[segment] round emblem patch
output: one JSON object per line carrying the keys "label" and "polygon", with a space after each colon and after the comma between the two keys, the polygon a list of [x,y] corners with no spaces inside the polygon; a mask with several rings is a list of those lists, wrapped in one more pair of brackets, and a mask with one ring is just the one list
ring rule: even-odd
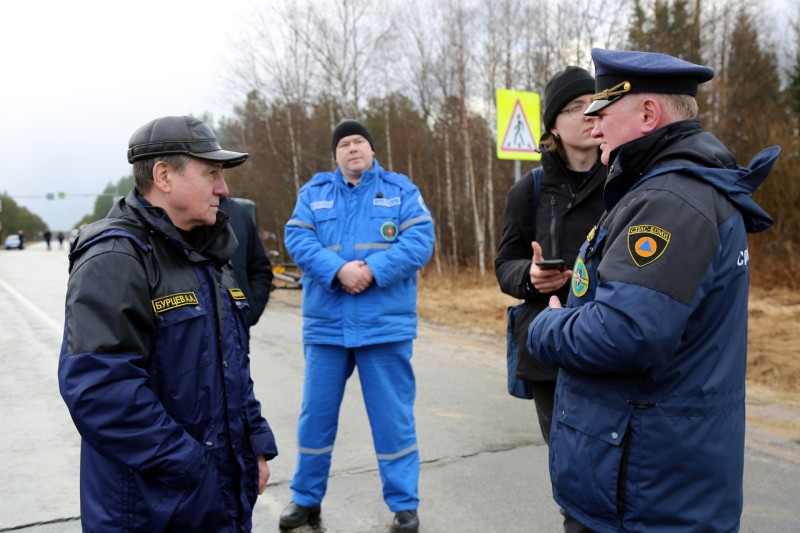
{"label": "round emblem patch", "polygon": [[380,230],[382,235],[385,240],[390,241],[394,240],[397,236],[398,232],[397,224],[391,221],[387,221],[382,225]]}
{"label": "round emblem patch", "polygon": [[657,247],[655,240],[651,237],[642,237],[636,241],[635,246],[635,250],[638,255],[644,258],[648,258],[656,253]]}
{"label": "round emblem patch", "polygon": [[577,297],[582,297],[587,291],[589,287],[589,276],[588,271],[582,259],[583,258],[578,258],[573,268],[573,271],[571,283],[572,292]]}

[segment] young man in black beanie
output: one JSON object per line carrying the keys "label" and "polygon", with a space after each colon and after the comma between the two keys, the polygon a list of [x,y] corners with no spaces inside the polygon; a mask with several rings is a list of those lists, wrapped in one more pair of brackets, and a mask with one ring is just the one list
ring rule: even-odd
{"label": "young man in black beanie", "polygon": [[[529,172],[509,190],[505,206],[504,229],[495,263],[496,275],[502,291],[525,302],[512,309],[513,318],[512,331],[518,351],[517,377],[525,381],[535,404],[540,428],[545,441],[549,444],[556,380],[559,368],[542,363],[531,357],[526,347],[528,326],[535,316],[547,306],[550,296],[555,295],[566,302],[572,270],[542,270],[535,262],[544,259],[563,259],[566,265],[571,266],[588,231],[597,221],[603,211],[602,192],[606,169],[599,162],[598,143],[590,135],[596,121],[582,113],[589,106],[594,89],[594,78],[584,69],[572,65],[554,76],[545,87],[543,122],[545,131],[540,142],[542,167]],[[573,533],[589,531],[571,517],[565,514],[564,526],[566,532]],[[541,190],[538,195],[533,192],[537,173]]]}
{"label": "young man in black beanie", "polygon": [[416,272],[429,261],[433,246],[433,221],[417,187],[406,176],[383,170],[375,159],[372,138],[364,125],[354,120],[344,120],[335,127],[331,141],[337,169],[315,175],[300,191],[294,212],[286,227],[286,248],[303,272],[303,335],[306,365],[302,409],[298,425],[298,455],[296,471],[291,484],[292,501],[281,514],[280,527],[293,529],[317,518],[325,495],[341,404],[347,380],[357,366],[372,433],[386,504],[395,515],[391,530],[396,533],[417,532],[418,480],[420,467],[414,416],[415,379],[411,363],[412,341],[416,335]]}

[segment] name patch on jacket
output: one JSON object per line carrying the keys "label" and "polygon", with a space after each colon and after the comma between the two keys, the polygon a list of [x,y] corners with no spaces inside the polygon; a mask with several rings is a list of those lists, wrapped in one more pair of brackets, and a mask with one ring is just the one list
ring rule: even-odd
{"label": "name patch on jacket", "polygon": [[198,298],[194,292],[185,292],[166,296],[153,300],[152,301],[152,307],[156,313],[161,313],[185,306],[190,305],[199,305]]}
{"label": "name patch on jacket", "polygon": [[628,246],[629,252],[635,264],[639,267],[643,267],[657,260],[663,253],[666,249],[670,241],[671,233],[659,227],[651,225],[639,225],[637,226],[631,226],[628,231]]}
{"label": "name patch on jacket", "polygon": [[319,201],[315,201],[310,203],[310,207],[312,210],[327,209],[332,209],[334,206],[334,200],[321,200]]}
{"label": "name patch on jacket", "polygon": [[228,290],[231,296],[234,300],[246,300],[246,298],[242,290],[238,288],[230,288]]}
{"label": "name patch on jacket", "polygon": [[401,201],[400,197],[395,197],[393,198],[377,198],[373,199],[373,205],[377,206],[390,207],[400,205]]}

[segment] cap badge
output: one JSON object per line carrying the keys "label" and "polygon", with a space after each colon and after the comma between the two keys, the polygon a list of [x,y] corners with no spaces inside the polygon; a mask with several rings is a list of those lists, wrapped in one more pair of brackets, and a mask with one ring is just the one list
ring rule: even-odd
{"label": "cap badge", "polygon": [[610,88],[606,89],[601,92],[595,94],[592,98],[592,100],[608,100],[615,96],[621,96],[629,92],[632,87],[630,82],[624,81]]}

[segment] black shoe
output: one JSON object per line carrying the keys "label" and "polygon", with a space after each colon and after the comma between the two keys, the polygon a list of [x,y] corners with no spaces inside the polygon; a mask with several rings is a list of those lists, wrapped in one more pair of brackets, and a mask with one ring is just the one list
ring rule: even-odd
{"label": "black shoe", "polygon": [[419,521],[416,510],[406,510],[397,512],[394,519],[391,530],[392,533],[414,533],[418,531],[419,525]]}
{"label": "black shoe", "polygon": [[293,529],[312,521],[319,517],[321,510],[320,506],[308,508],[292,502],[283,510],[280,517],[279,526],[286,529]]}

